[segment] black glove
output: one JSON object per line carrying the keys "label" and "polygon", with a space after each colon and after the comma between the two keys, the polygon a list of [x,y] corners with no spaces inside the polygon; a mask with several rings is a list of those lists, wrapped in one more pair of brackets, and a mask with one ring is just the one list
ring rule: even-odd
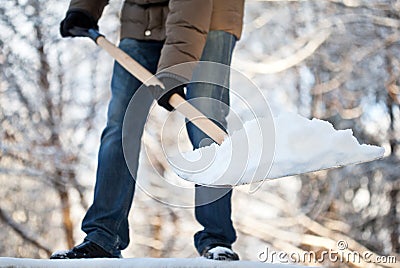
{"label": "black glove", "polygon": [[149,88],[152,92],[153,96],[159,105],[169,111],[173,111],[175,109],[169,104],[169,100],[172,95],[176,93],[185,98],[185,96],[184,89],[186,85],[181,81],[183,80],[172,74],[162,74],[158,76],[158,78],[164,85],[165,89],[163,89],[159,86],[149,86]]}
{"label": "black glove", "polygon": [[60,24],[60,32],[62,37],[70,37],[81,36],[79,35],[70,33],[70,30],[75,27],[79,27],[85,29],[90,29],[94,28],[94,29],[98,30],[98,26],[96,20],[91,16],[84,12],[78,11],[68,11],[65,18]]}

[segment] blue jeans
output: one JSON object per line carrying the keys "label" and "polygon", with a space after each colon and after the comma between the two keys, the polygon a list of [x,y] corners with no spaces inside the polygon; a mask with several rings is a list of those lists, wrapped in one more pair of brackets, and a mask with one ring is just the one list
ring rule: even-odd
{"label": "blue jeans", "polygon": [[[112,96],[109,104],[106,127],[102,133],[93,203],[87,212],[82,224],[82,229],[87,235],[85,239],[94,242],[117,257],[129,244],[129,232],[128,217],[134,194],[141,140],[147,116],[136,116],[130,124],[134,126],[129,134],[129,139],[136,140],[134,148],[128,148],[133,151],[134,159],[129,159],[130,163],[135,162],[134,167],[130,166],[131,172],[129,170],[124,157],[122,142],[122,129],[125,112],[132,97],[142,84],[117,63],[115,63],[111,86]],[[228,188],[213,188],[196,185],[195,194],[195,202],[201,205],[195,207],[196,220],[205,228],[194,235],[196,249],[201,253],[205,247],[215,244],[230,246],[236,239],[236,234],[231,221],[231,198],[232,190]],[[122,39],[119,47],[150,71],[155,74],[163,42],[151,41],[140,41],[132,39]],[[217,62],[229,65],[236,38],[231,34],[220,31],[211,31],[208,36],[201,60]],[[193,84],[188,86],[187,93],[187,98],[207,97],[217,99],[229,105],[229,95],[228,88],[229,74],[227,74],[225,88],[213,85]],[[229,109],[219,107],[211,107],[206,103],[200,103],[197,108],[214,118],[221,126],[226,127],[226,117]],[[207,144],[201,141],[208,137],[192,124],[188,123],[187,130],[194,149]],[[147,115],[153,100],[150,94],[142,96],[140,114]],[[216,201],[206,204],[208,200]],[[219,196],[223,196],[216,200],[214,198]]]}

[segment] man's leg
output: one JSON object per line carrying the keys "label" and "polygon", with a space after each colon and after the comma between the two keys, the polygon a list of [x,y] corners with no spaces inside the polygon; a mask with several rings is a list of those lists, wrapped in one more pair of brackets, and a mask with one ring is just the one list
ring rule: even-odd
{"label": "man's leg", "polygon": [[[195,214],[197,221],[205,228],[196,233],[194,237],[196,248],[201,255],[208,246],[219,245],[231,248],[232,243],[236,240],[236,234],[231,219],[231,200],[232,190],[229,188],[215,188],[196,185],[195,194],[195,204],[196,202]],[[226,118],[229,112],[229,72],[225,72],[224,77],[217,79],[223,82],[223,87],[211,84],[197,83],[188,85],[187,96],[188,100],[202,98],[201,100],[192,102],[196,107],[206,115],[216,121],[221,127],[226,128],[227,125]],[[236,38],[231,34],[221,31],[211,31],[208,35],[206,44],[200,61],[209,61],[224,64],[230,66],[232,52],[236,42]],[[210,145],[211,141],[208,136],[191,123],[187,123],[187,130],[194,148]],[[214,99],[218,101],[207,101],[207,98]]]}
{"label": "man's leg", "polygon": [[[129,243],[128,215],[130,210],[135,188],[135,178],[131,174],[136,177],[141,140],[146,117],[153,100],[150,94],[143,97],[138,116],[132,117],[134,128],[129,136],[134,145],[130,147],[130,156],[134,155],[129,170],[125,161],[122,143],[122,129],[124,116],[129,103],[133,95],[142,83],[135,78],[116,62],[114,68],[111,87],[112,95],[108,108],[107,125],[102,134],[98,159],[97,176],[93,203],[87,212],[82,224],[82,229],[87,235],[86,240],[93,242],[115,256],[119,255],[121,250],[125,249]],[[120,44],[120,48],[126,52],[151,72],[155,73],[163,42],[152,42],[138,41],[131,39],[123,39]]]}

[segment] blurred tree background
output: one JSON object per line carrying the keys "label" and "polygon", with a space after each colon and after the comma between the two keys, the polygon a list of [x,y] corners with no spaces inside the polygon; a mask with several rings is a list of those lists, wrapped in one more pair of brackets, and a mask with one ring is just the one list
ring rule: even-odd
{"label": "blurred tree background", "polygon": [[[338,129],[351,128],[360,142],[383,146],[386,150],[385,158],[379,161],[266,182],[254,193],[250,194],[247,187],[237,187],[234,196],[234,221],[239,239],[234,246],[243,259],[255,260],[265,248],[287,252],[311,250],[318,254],[327,249],[337,250],[337,241],[346,240],[349,250],[361,252],[370,251],[380,255],[395,255],[400,261],[400,178],[399,156],[400,122],[400,0],[331,0],[323,1],[247,0],[246,4],[244,34],[235,51],[233,67],[244,73],[258,85],[271,103],[310,118],[314,117],[330,121]],[[113,60],[87,39],[61,39],[57,28],[68,6],[68,1],[20,0],[5,0],[0,7],[0,95],[0,256],[31,257],[47,257],[51,251],[72,246],[83,238],[80,223],[92,197],[99,136],[104,125]],[[149,118],[144,137],[144,143],[147,154],[142,157],[139,177],[146,177],[145,188],[153,197],[138,189],[130,217],[131,223],[132,243],[124,253],[125,257],[196,257],[191,235],[201,227],[194,221],[193,210],[166,205],[154,199],[192,199],[191,194],[182,194],[162,188],[149,160],[157,161],[156,170],[165,177],[174,176],[167,162],[158,160],[161,140],[159,131],[166,114],[160,111]],[[118,18],[121,0],[110,1],[99,27],[115,43],[118,39]],[[366,263],[346,259],[340,266],[364,267]],[[316,265],[313,259],[302,264]],[[324,265],[338,265],[325,260]],[[172,136],[167,142],[176,142]]]}

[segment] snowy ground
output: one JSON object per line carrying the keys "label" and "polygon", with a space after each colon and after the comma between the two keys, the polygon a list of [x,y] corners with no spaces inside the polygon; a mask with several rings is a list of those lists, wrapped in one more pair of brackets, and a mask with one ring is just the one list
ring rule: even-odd
{"label": "snowy ground", "polygon": [[80,260],[57,260],[29,259],[7,258],[0,258],[0,267],[3,268],[54,268],[58,267],[67,268],[77,268],[81,267],[90,268],[109,268],[113,267],[124,268],[179,268],[189,268],[193,267],[200,268],[217,268],[222,267],[231,268],[235,267],[240,268],[284,268],[301,267],[296,265],[276,264],[272,264],[257,262],[246,261],[226,262],[209,260],[202,258],[143,258],[121,259],[102,259]]}

